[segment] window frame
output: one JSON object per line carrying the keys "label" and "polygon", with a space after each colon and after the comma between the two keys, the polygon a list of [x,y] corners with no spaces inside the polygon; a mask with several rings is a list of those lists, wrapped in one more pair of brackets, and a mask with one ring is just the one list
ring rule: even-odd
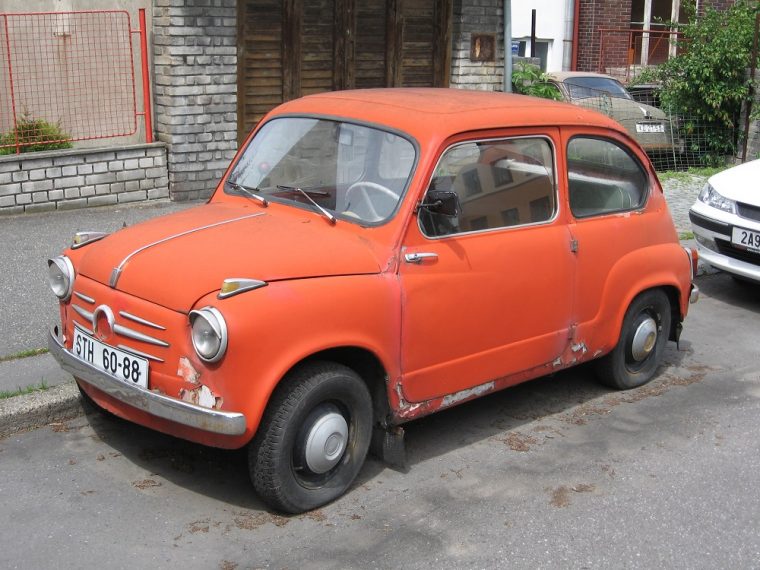
{"label": "window frame", "polygon": [[[639,211],[643,211],[647,205],[652,192],[652,187],[650,173],[637,155],[633,152],[629,146],[622,141],[615,138],[596,134],[585,134],[581,133],[571,135],[568,139],[565,148],[565,167],[567,179],[567,199],[568,209],[572,218],[579,221]],[[610,143],[618,147],[630,157],[641,172],[646,183],[646,187],[642,202],[639,206],[626,209],[602,212],[585,215],[577,215],[573,210],[571,203],[570,180],[570,160],[569,147],[572,141],[579,138],[592,139]]]}
{"label": "window frame", "polygon": [[420,203],[424,202],[436,173],[443,159],[452,148],[466,144],[513,140],[520,139],[543,139],[548,142],[552,156],[553,192],[555,200],[554,215],[545,221],[507,226],[502,226],[480,230],[473,230],[438,236],[430,236],[424,231],[418,210],[415,214],[417,226],[420,234],[427,240],[433,241],[504,231],[511,231],[552,224],[559,217],[562,210],[562,202],[559,194],[557,146],[550,135],[543,133],[541,134],[532,134],[476,138],[465,138],[449,144],[439,155],[434,167],[427,179],[424,186],[425,190],[421,198]]}

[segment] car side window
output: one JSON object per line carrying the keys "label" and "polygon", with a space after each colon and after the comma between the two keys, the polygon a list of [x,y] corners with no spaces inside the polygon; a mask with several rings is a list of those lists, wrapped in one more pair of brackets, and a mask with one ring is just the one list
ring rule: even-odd
{"label": "car side window", "polygon": [[[454,216],[437,213],[433,209],[422,207],[419,211],[420,228],[427,237],[439,237],[455,234],[546,222],[552,219],[557,209],[553,148],[548,139],[541,137],[518,138],[461,143],[449,148],[440,159],[428,190],[454,192],[458,201],[458,213]],[[431,201],[426,197],[423,203]]]}
{"label": "car side window", "polygon": [[633,210],[641,207],[647,198],[648,179],[641,165],[625,150],[613,141],[589,137],[574,137],[568,144],[567,157],[570,207],[574,217],[579,218]]}

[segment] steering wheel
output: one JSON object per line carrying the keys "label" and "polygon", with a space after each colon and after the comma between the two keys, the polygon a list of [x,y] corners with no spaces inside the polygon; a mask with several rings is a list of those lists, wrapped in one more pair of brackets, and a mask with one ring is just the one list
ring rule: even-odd
{"label": "steering wheel", "polygon": [[392,200],[394,205],[398,202],[399,195],[394,192],[390,189],[377,183],[368,181],[358,181],[351,185],[346,191],[345,199],[347,204],[353,211],[346,210],[346,213],[359,215],[359,217],[364,218],[356,212],[356,205],[364,203],[367,212],[371,218],[365,221],[379,221],[386,217],[379,214],[373,202],[371,194],[374,193],[380,194]]}

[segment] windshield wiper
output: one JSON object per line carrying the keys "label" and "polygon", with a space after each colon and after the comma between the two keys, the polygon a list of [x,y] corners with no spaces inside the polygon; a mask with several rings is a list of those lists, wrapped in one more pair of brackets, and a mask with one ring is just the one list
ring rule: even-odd
{"label": "windshield wiper", "polygon": [[336,222],[336,217],[316,202],[310,195],[321,196],[329,196],[328,192],[311,190],[305,190],[298,187],[281,185],[277,184],[277,188],[287,192],[298,193],[305,197],[311,204],[317,208],[319,212],[325,216],[333,226]]}
{"label": "windshield wiper", "polygon": [[259,188],[251,188],[229,180],[225,182],[234,189],[243,193],[247,196],[261,203],[265,207],[267,207],[269,203],[267,199],[254,193],[255,192],[259,192]]}

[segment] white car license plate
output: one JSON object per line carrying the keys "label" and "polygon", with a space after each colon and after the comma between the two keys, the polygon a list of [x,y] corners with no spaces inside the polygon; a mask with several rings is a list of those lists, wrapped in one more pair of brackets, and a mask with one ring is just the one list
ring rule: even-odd
{"label": "white car license plate", "polygon": [[636,123],[636,133],[665,133],[665,125],[662,123]]}
{"label": "white car license plate", "polygon": [[732,231],[732,245],[743,247],[760,253],[760,232],[741,228],[734,227]]}
{"label": "white car license plate", "polygon": [[145,359],[103,343],[75,327],[72,351],[74,356],[115,378],[129,384],[135,385],[147,390],[149,362]]}

